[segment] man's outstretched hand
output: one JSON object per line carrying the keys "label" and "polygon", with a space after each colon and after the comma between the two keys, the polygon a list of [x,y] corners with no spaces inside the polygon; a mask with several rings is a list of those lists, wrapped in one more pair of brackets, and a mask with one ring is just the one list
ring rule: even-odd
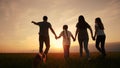
{"label": "man's outstretched hand", "polygon": [[31,23],[35,23],[35,21],[31,21]]}

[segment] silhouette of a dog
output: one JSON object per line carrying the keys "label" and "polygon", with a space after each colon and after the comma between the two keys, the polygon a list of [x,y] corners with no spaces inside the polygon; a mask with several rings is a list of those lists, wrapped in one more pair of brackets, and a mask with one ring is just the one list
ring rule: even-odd
{"label": "silhouette of a dog", "polygon": [[42,63],[42,56],[40,54],[36,54],[36,55],[33,61],[33,68],[37,68],[38,65]]}

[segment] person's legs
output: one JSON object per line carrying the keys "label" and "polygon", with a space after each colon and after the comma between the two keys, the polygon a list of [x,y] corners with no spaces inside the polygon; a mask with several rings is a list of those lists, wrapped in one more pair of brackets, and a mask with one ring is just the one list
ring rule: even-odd
{"label": "person's legs", "polygon": [[44,41],[42,36],[39,35],[39,53],[43,54],[43,41]]}
{"label": "person's legs", "polygon": [[48,52],[50,47],[50,42],[49,37],[44,37],[44,41],[46,46],[46,48],[43,55],[43,62],[46,63],[47,57]]}
{"label": "person's legs", "polygon": [[83,54],[83,48],[82,41],[79,40],[79,46],[80,58]]}
{"label": "person's legs", "polygon": [[64,51],[64,57],[65,59],[69,58],[69,45],[63,45]]}
{"label": "person's legs", "polygon": [[67,48],[66,45],[63,45],[64,51],[64,56],[65,60],[67,56],[67,50],[66,52]]}
{"label": "person's legs", "polygon": [[88,41],[90,40],[84,40],[84,47],[86,54],[87,58],[91,57],[90,56],[89,50],[88,47]]}
{"label": "person's legs", "polygon": [[106,56],[105,47],[105,41],[106,37],[104,36],[102,36],[101,39],[101,48],[103,56]]}
{"label": "person's legs", "polygon": [[99,47],[100,41],[100,36],[97,36],[96,43],[96,47],[99,52],[101,52],[101,48]]}
{"label": "person's legs", "polygon": [[47,56],[50,46],[50,41],[49,37],[46,37],[45,40],[46,50],[45,48],[44,54],[46,54]]}
{"label": "person's legs", "polygon": [[69,45],[67,45],[66,48],[66,55],[68,59],[69,57]]}
{"label": "person's legs", "polygon": [[80,56],[84,55],[83,54],[83,45],[81,41],[80,46]]}
{"label": "person's legs", "polygon": [[83,53],[83,39],[80,34],[78,34],[78,38],[79,46],[80,57],[82,57]]}
{"label": "person's legs", "polygon": [[68,58],[70,54],[69,50],[70,46],[70,45],[69,44],[67,48]]}

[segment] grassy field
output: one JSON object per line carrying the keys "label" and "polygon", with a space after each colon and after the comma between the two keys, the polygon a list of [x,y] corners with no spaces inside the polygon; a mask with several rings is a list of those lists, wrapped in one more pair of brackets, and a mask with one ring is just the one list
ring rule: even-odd
{"label": "grassy field", "polygon": [[[77,53],[72,53],[70,54],[70,58],[68,62],[65,61],[63,55],[63,53],[49,53],[48,56],[48,60],[46,64],[42,63],[38,65],[38,68],[120,68],[120,52],[110,52],[106,54],[108,55],[104,58],[102,58],[99,54],[99,53],[94,52],[92,53],[91,54],[91,61],[87,61],[85,57],[85,53],[83,56],[84,57],[79,57],[79,54]],[[36,54],[32,53],[9,53],[5,54],[7,53],[4,53],[0,54],[0,68],[33,68],[33,61]]]}

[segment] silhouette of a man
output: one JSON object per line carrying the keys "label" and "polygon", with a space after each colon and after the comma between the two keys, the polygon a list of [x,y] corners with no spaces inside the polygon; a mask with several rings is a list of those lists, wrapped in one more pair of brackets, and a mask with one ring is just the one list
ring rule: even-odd
{"label": "silhouette of a man", "polygon": [[[49,28],[54,35],[55,35],[55,39],[57,37],[56,34],[53,29],[50,23],[48,21],[47,23],[48,17],[47,16],[43,16],[43,21],[41,22],[36,22],[32,21],[33,24],[34,22],[34,24],[39,26],[39,54],[40,52],[42,56],[46,56],[47,56],[48,50],[49,52],[50,44],[49,32]],[[45,51],[43,53],[43,43],[45,43],[46,47]],[[43,58],[44,58],[45,57],[43,57]]]}

